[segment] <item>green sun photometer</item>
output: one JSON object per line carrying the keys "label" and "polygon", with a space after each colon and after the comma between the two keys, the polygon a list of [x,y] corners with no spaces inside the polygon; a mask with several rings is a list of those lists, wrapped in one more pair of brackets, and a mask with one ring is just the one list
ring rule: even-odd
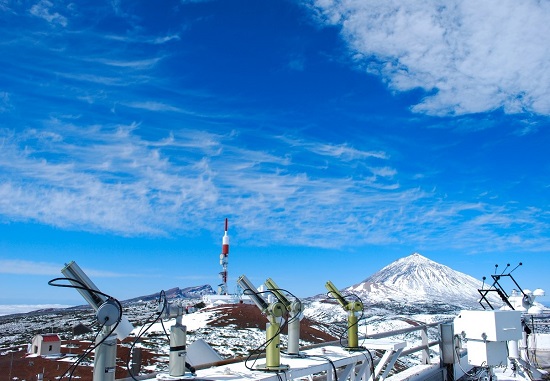
{"label": "green sun photometer", "polygon": [[346,349],[351,350],[359,350],[364,349],[358,346],[358,313],[363,310],[363,303],[359,301],[347,301],[338,290],[331,281],[327,281],[325,286],[329,292],[329,295],[333,296],[348,314],[347,330],[348,336],[348,346],[346,346]]}

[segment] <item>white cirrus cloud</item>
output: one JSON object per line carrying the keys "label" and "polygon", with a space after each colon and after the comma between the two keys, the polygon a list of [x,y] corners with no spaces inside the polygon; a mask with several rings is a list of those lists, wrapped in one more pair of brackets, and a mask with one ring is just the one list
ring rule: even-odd
{"label": "white cirrus cloud", "polygon": [[508,113],[531,112],[546,115],[550,114],[550,47],[547,41],[550,30],[550,2],[531,0],[522,1],[504,0],[471,1],[445,0],[406,2],[394,0],[313,0],[314,7],[326,23],[340,26],[342,36],[348,44],[357,63],[367,71],[382,76],[390,88],[397,91],[407,91],[418,88],[424,89],[427,93],[424,99],[413,107],[413,111],[435,115],[455,115],[485,112],[501,109]]}
{"label": "white cirrus cloud", "polygon": [[[36,275],[41,276],[41,275],[56,276],[63,277],[60,271],[63,267],[63,264],[52,263],[48,262],[33,261],[17,259],[0,259],[0,274],[32,275]],[[138,276],[131,274],[125,274],[107,271],[90,269],[86,269],[87,274],[94,277],[115,278],[125,276]]]}
{"label": "white cirrus cloud", "polygon": [[[277,243],[314,247],[339,247],[375,244],[406,243],[433,247],[449,246],[472,250],[487,242],[500,250],[511,238],[526,250],[536,251],[547,250],[548,216],[538,209],[519,210],[515,204],[492,204],[491,200],[466,202],[448,199],[435,190],[425,190],[416,181],[410,183],[384,151],[371,150],[368,143],[360,147],[298,138],[284,139],[279,136],[262,136],[270,141],[269,145],[258,144],[257,134],[243,129],[238,134],[231,131],[224,133],[181,129],[153,139],[139,135],[141,124],[102,126],[76,125],[79,119],[49,119],[42,128],[18,131],[0,130],[0,175],[0,222],[31,221],[71,230],[102,232],[125,236],[151,236],[192,235],[202,229],[209,230],[221,216],[229,216],[239,228],[239,237],[261,246]],[[53,267],[26,265],[27,271],[52,271]],[[6,268],[17,269],[13,263]]]}
{"label": "white cirrus cloud", "polygon": [[54,8],[54,4],[50,1],[46,0],[42,0],[30,7],[30,13],[35,16],[43,19],[50,23],[50,24],[59,25],[63,27],[67,27],[68,21],[66,17],[57,12],[52,10]]}
{"label": "white cirrus cloud", "polygon": [[47,263],[43,262],[38,262],[15,259],[0,259],[0,273],[7,274],[36,275],[47,275],[54,276],[59,275],[62,267],[60,264]]}

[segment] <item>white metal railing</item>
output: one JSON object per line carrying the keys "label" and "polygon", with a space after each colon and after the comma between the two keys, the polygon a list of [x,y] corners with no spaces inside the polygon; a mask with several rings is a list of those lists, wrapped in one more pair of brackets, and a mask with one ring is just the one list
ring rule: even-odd
{"label": "white metal railing", "polygon": [[423,324],[416,326],[406,328],[392,331],[368,335],[366,337],[375,339],[393,337],[404,334],[419,331],[421,341],[421,345],[404,350],[401,354],[402,357],[417,352],[421,351],[421,360],[422,364],[430,364],[429,348],[440,345],[441,341],[440,339],[432,341],[429,341],[428,333],[428,329],[438,328],[442,322],[437,322],[435,323]]}
{"label": "white metal railing", "polygon": [[[300,348],[300,356],[281,356],[281,363],[289,366],[288,370],[276,372],[269,372],[254,370],[254,365],[242,358],[229,359],[202,365],[197,367],[197,378],[212,380],[237,381],[256,380],[260,381],[303,380],[316,381],[321,380],[332,381],[336,380],[363,381],[384,381],[399,358],[416,352],[422,352],[422,364],[430,364],[429,348],[440,344],[440,340],[428,341],[428,329],[438,327],[440,323],[433,323],[360,337],[360,344],[367,349],[363,351],[348,351],[339,344],[346,344],[346,340],[316,344]],[[401,340],[391,340],[387,338],[418,331],[421,339],[421,345],[406,349],[406,342]],[[141,380],[159,378],[157,373],[135,377]],[[373,350],[379,355],[372,355]],[[130,379],[118,380],[125,381]]]}

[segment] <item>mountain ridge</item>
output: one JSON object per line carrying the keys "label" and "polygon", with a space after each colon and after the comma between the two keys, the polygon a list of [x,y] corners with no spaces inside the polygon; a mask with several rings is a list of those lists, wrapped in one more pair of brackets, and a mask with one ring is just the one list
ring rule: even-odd
{"label": "mountain ridge", "polygon": [[[203,295],[211,295],[216,293],[210,285],[206,284],[207,285],[193,286],[183,288],[175,287],[164,291],[165,297],[170,300],[173,299],[193,299],[202,298]],[[136,297],[122,301],[124,303],[129,303],[141,301],[150,301],[154,300],[159,299],[161,291],[156,293],[137,297]]]}

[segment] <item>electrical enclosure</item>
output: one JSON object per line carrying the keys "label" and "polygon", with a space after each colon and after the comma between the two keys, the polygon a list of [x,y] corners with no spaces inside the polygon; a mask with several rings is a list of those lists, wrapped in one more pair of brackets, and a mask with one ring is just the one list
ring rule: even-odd
{"label": "electrical enclosure", "polygon": [[454,330],[455,334],[460,335],[469,340],[476,340],[496,342],[514,340],[519,340],[522,338],[521,311],[471,311],[463,310],[454,320]]}
{"label": "electrical enclosure", "polygon": [[507,364],[507,358],[508,354],[507,349],[507,344],[505,341],[495,342],[486,342],[474,340],[467,341],[468,361],[469,364],[475,366],[501,366]]}

